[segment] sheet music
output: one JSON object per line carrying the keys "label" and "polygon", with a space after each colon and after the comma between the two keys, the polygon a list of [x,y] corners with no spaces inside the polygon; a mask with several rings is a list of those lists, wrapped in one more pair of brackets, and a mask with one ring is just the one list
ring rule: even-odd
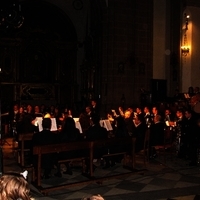
{"label": "sheet music", "polygon": [[[43,129],[42,124],[42,122],[43,118],[41,117],[36,117],[36,124],[34,125],[38,126],[39,130],[40,133]],[[53,131],[57,131],[57,126],[56,119],[55,118],[51,118],[51,129],[49,130]]]}
{"label": "sheet music", "polygon": [[51,131],[57,131],[57,127],[56,118],[51,118]]}
{"label": "sheet music", "polygon": [[106,128],[107,131],[112,131],[113,129],[109,120],[100,120],[100,126]]}
{"label": "sheet music", "polygon": [[81,134],[83,133],[82,130],[82,129],[81,125],[79,121],[77,121],[75,122],[76,128],[78,128]]}
{"label": "sheet music", "polygon": [[41,117],[36,117],[35,126],[38,126],[39,130],[40,133],[43,129],[42,124],[42,122],[43,118]]}
{"label": "sheet music", "polygon": [[79,118],[73,118],[75,122],[78,122],[79,120]]}

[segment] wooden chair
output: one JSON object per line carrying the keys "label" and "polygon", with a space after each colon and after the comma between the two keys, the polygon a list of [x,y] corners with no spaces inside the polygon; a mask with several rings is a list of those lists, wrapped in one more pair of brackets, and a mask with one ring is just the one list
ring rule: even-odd
{"label": "wooden chair", "polygon": [[164,141],[162,145],[156,145],[151,148],[154,148],[155,149],[158,156],[159,157],[163,156],[164,157],[164,161],[166,164],[166,157],[169,155],[171,158],[172,160],[172,157],[175,152],[175,147],[173,131],[169,128],[171,127],[167,127],[164,132]]}
{"label": "wooden chair", "polygon": [[25,165],[25,159],[24,154],[25,152],[29,152],[31,150],[27,148],[25,148],[25,141],[31,141],[34,133],[26,133],[24,134],[19,134],[18,141],[19,142],[21,142],[21,147],[19,148],[18,146],[18,162],[23,168]]}
{"label": "wooden chair", "polygon": [[142,150],[136,153],[135,152],[135,157],[138,157],[133,160],[135,160],[136,163],[137,158],[140,157],[142,157],[144,166],[146,169],[146,163],[149,162],[149,144],[150,136],[150,132],[149,128],[148,128],[145,133],[144,144],[144,146]]}

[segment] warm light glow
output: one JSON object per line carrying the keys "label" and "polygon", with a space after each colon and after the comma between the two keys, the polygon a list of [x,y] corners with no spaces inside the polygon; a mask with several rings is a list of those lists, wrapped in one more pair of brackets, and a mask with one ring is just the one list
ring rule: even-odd
{"label": "warm light glow", "polygon": [[181,46],[181,51],[183,56],[187,56],[188,52],[189,54],[190,47],[188,46]]}

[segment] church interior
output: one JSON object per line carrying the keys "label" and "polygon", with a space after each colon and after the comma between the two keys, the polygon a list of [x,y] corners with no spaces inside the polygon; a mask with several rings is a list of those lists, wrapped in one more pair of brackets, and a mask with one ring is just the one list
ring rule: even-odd
{"label": "church interior", "polygon": [[[4,116],[12,109],[14,104],[23,105],[39,105],[69,107],[77,117],[89,102],[94,99],[99,104],[101,117],[105,117],[107,112],[120,106],[124,108],[166,103],[175,101],[188,102],[189,87],[200,88],[200,58],[197,48],[200,44],[200,1],[196,0],[56,0],[1,0],[0,5],[0,112]],[[173,163],[169,158],[166,164],[159,160],[150,164],[148,173],[144,175],[140,174],[111,181],[100,186],[94,184],[60,191],[45,197],[32,187],[32,194],[35,199],[80,199],[89,194],[102,194],[107,200],[150,199],[178,199],[196,200],[200,199],[199,186],[200,182],[199,165],[186,168],[187,161],[177,160]],[[5,145],[5,169],[19,169],[14,162],[8,158],[12,154],[9,145]],[[198,95],[198,106],[194,107],[196,114],[200,114],[200,99]],[[72,178],[80,179],[79,174],[75,172]],[[63,182],[68,181],[68,176],[62,177]],[[48,180],[44,185],[51,185],[52,180]],[[115,170],[123,170],[116,167]]]}
{"label": "church interior", "polygon": [[14,102],[38,104],[37,102],[48,104],[65,104],[75,107],[80,108],[84,101],[94,98],[101,104],[103,110],[114,108],[125,101],[127,106],[140,104],[143,93],[147,102],[165,101],[174,96],[177,90],[181,93],[187,93],[190,86],[195,87],[199,86],[199,58],[197,48],[200,43],[198,36],[199,31],[199,3],[194,0],[160,1],[102,0],[90,0],[44,1],[13,1],[1,1],[0,45],[1,71],[1,100],[4,109]]}

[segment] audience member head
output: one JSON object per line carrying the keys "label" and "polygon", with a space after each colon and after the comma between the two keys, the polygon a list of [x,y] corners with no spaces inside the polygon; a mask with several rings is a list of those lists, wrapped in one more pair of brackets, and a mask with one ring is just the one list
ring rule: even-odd
{"label": "audience member head", "polygon": [[89,197],[84,198],[81,200],[104,200],[104,199],[101,195],[97,194],[98,195],[93,195]]}
{"label": "audience member head", "polygon": [[42,126],[44,130],[50,130],[51,128],[51,119],[49,118],[44,118],[42,121]]}
{"label": "audience member head", "polygon": [[28,182],[25,179],[22,175],[13,173],[14,174],[7,174],[3,175],[0,179],[0,199],[3,200],[31,200],[30,195],[30,190]]}

